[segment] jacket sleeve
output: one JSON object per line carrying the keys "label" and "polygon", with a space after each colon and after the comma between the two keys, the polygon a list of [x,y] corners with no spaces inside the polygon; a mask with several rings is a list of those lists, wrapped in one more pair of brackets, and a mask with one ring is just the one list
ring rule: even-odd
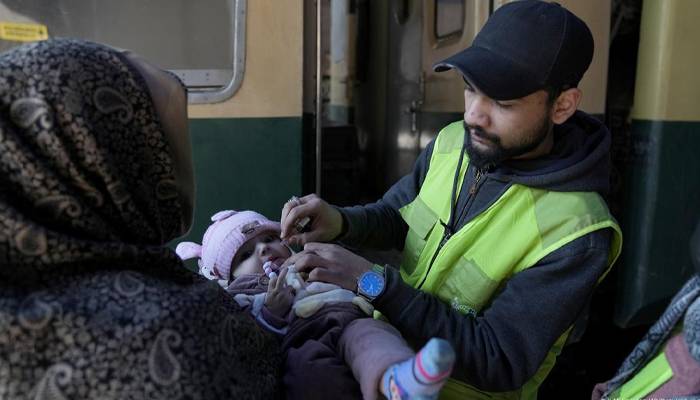
{"label": "jacket sleeve", "polygon": [[519,388],[533,376],[558,337],[568,329],[585,309],[596,285],[605,270],[610,246],[610,231],[602,230],[585,235],[543,258],[538,264],[517,274],[510,279],[489,307],[474,317],[461,314],[433,295],[414,289],[403,282],[398,271],[387,267],[387,287],[384,293],[374,301],[375,305],[414,347],[419,347],[432,337],[442,337],[452,344],[457,354],[457,360],[452,377],[486,391],[507,391]]}
{"label": "jacket sleeve", "polygon": [[426,176],[434,144],[434,140],[421,152],[414,165],[413,170],[398,181],[387,191],[381,199],[374,203],[358,206],[339,208],[343,217],[344,233],[337,239],[347,246],[377,249],[402,249],[407,232],[408,226],[402,218],[398,210],[415,199]]}
{"label": "jacket sleeve", "polygon": [[283,335],[287,333],[289,323],[288,318],[283,318],[276,315],[269,311],[269,310],[264,304],[258,315],[256,315],[256,320],[266,329],[272,332]]}
{"label": "jacket sleeve", "polygon": [[263,328],[271,332],[281,335],[285,335],[288,330],[289,319],[281,318],[270,312],[264,304],[266,296],[265,292],[252,295],[250,294],[235,294],[234,299],[245,312],[249,312],[258,324]]}

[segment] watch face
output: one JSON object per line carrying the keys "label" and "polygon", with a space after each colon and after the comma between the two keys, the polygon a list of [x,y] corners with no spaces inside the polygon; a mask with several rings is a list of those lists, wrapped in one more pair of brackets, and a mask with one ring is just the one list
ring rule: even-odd
{"label": "watch face", "polygon": [[371,297],[375,297],[381,294],[385,284],[384,277],[377,273],[372,271],[370,271],[363,274],[360,279],[358,283],[358,287],[360,291],[366,295]]}

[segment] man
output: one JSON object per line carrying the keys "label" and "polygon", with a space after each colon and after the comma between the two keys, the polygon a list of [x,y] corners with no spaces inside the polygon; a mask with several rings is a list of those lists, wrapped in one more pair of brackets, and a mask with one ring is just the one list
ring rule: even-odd
{"label": "man", "polygon": [[[584,22],[560,5],[531,0],[505,4],[491,16],[470,47],[435,65],[436,72],[455,68],[464,77],[465,120],[447,125],[420,155],[411,174],[400,179],[377,203],[342,209],[332,207],[313,194],[287,203],[282,210],[282,235],[292,243],[306,244],[305,249],[287,262],[310,272],[310,279],[336,283],[364,295],[415,347],[434,336],[446,338],[458,352],[452,379],[443,390],[440,398],[536,398],[538,387],[550,371],[577,317],[583,312],[592,292],[620,253],[621,234],[602,197],[608,190],[610,133],[600,122],[577,110],[582,95],[577,85],[593,58],[593,37]],[[358,247],[403,248],[403,259],[399,269],[378,266],[336,245],[309,243],[336,240]],[[294,224],[307,216],[312,218],[310,232],[294,232]]]}

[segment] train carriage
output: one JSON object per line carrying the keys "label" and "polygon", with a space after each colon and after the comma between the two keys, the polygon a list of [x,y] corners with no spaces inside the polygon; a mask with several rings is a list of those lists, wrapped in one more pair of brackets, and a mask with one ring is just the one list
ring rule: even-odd
{"label": "train carriage", "polygon": [[[315,1],[235,0],[126,0],[115,2],[100,0],[0,0],[0,52],[24,43],[55,37],[79,37],[131,50],[178,75],[188,87],[190,128],[197,186],[195,224],[188,237],[200,238],[212,214],[224,208],[253,209],[277,219],[283,202],[291,196],[315,192],[335,204],[345,205],[374,200],[409,169],[418,155],[446,123],[463,118],[463,82],[457,73],[436,74],[431,68],[435,62],[469,45],[490,14],[507,0],[319,0]],[[613,134],[614,187],[609,200],[614,214],[620,221],[626,238],[622,257],[594,300],[590,326],[593,331],[582,338],[578,352],[567,354],[577,364],[555,368],[552,378],[587,387],[594,381],[611,375],[621,358],[693,271],[686,243],[700,215],[700,134],[700,77],[697,73],[700,2],[693,0],[568,0],[560,1],[587,22],[597,42],[593,62],[580,86],[584,93],[582,109],[606,122]],[[595,373],[595,360],[580,349],[592,349],[607,330],[612,351]],[[563,384],[549,382],[543,386],[543,397],[555,394]],[[575,383],[574,374],[589,373],[589,381]]]}

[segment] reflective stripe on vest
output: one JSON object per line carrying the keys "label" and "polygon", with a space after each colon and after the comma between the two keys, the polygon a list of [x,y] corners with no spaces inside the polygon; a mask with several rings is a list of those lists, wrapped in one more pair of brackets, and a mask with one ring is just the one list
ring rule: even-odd
{"label": "reflective stripe on vest", "polygon": [[660,387],[673,377],[673,372],[663,350],[649,362],[628,381],[623,384],[619,389],[610,394],[610,398],[627,399],[641,399],[654,391]]}
{"label": "reflective stripe on vest", "polygon": [[[475,315],[486,308],[500,287],[513,275],[535,264],[545,256],[572,241],[598,229],[611,228],[615,232],[608,261],[608,268],[614,263],[621,250],[621,231],[599,194],[588,192],[555,192],[513,184],[486,210],[472,219],[449,239],[435,256],[444,233],[442,222],[449,221],[452,182],[462,147],[464,131],[461,121],[450,124],[442,130],[436,140],[427,175],[417,197],[410,203],[400,209],[400,213],[409,226],[401,266],[402,277],[408,284],[435,295],[461,313]],[[536,398],[537,389],[551,369],[568,335],[569,329],[558,339],[534,377],[516,392],[488,393],[451,379],[441,393],[440,399],[488,398],[525,399]],[[468,163],[464,162],[460,174],[460,183],[464,178]]]}

